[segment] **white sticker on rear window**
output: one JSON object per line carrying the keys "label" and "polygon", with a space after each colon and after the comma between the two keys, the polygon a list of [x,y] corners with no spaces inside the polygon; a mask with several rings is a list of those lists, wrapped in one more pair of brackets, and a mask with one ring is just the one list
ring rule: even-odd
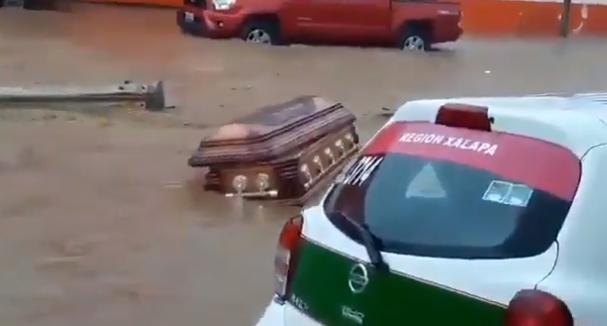
{"label": "white sticker on rear window", "polygon": [[504,181],[494,180],[490,184],[483,196],[483,200],[514,206],[526,207],[533,193],[533,189],[523,184],[516,184]]}
{"label": "white sticker on rear window", "polygon": [[503,202],[506,204],[515,206],[526,207],[533,193],[533,189],[523,184],[512,184],[510,192]]}

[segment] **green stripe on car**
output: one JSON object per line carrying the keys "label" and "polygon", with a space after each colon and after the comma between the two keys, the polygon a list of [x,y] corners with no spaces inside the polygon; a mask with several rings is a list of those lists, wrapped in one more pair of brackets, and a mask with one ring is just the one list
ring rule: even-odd
{"label": "green stripe on car", "polygon": [[381,272],[348,257],[339,254],[310,241],[304,241],[301,248],[298,269],[292,284],[292,292],[289,302],[312,318],[327,326],[350,326],[359,325],[374,326],[397,325],[445,325],[457,322],[462,324],[501,325],[504,319],[505,307],[452,289],[447,289],[436,284],[432,284],[409,276],[392,272]]}

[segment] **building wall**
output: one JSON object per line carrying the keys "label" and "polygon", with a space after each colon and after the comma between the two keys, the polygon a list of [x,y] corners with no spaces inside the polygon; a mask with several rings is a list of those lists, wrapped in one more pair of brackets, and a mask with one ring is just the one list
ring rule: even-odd
{"label": "building wall", "polygon": [[[461,0],[463,16],[463,27],[466,35],[481,36],[559,36],[561,15],[563,7],[562,2],[545,1],[497,0]],[[607,35],[607,0],[596,0],[592,1],[582,0],[574,0],[571,11],[570,30],[571,34],[586,35]]]}

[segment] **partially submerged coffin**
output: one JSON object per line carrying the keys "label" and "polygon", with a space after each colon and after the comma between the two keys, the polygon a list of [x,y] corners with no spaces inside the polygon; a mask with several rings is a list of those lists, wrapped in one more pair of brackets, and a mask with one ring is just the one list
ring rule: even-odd
{"label": "partially submerged coffin", "polygon": [[339,103],[331,102],[319,97],[304,96],[276,105],[265,107],[250,115],[236,120],[220,128],[217,133],[201,141],[197,152],[189,159],[188,164],[193,167],[208,167],[209,171],[206,176],[205,190],[220,192],[230,196],[241,196],[254,199],[271,199],[278,200],[291,204],[301,204],[329,183],[341,169],[358,151],[359,141],[354,125],[355,116]]}

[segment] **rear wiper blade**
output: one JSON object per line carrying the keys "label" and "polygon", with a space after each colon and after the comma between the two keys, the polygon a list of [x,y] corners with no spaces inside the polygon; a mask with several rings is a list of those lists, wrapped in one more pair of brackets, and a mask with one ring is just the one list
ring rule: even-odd
{"label": "rear wiper blade", "polygon": [[358,222],[346,214],[340,211],[335,211],[332,213],[337,214],[341,217],[357,230],[361,238],[363,244],[366,250],[371,263],[377,270],[385,271],[389,271],[389,266],[385,261],[379,247],[381,240],[377,237],[371,232],[366,224]]}

